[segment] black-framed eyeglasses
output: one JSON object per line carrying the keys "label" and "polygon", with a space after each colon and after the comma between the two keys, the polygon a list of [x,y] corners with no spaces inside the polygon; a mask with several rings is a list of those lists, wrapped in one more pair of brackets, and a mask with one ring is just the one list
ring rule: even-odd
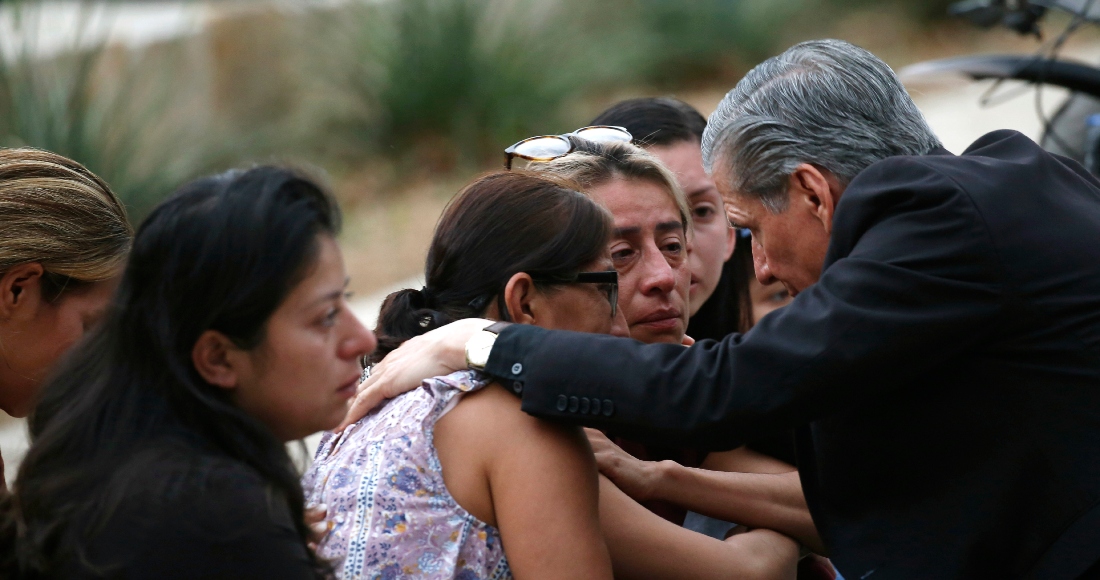
{"label": "black-framed eyeglasses", "polygon": [[506,169],[511,169],[513,159],[517,157],[531,161],[549,161],[570,154],[574,149],[574,145],[568,137],[574,136],[598,143],[613,143],[617,142],[630,143],[633,139],[632,135],[624,127],[600,125],[594,125],[581,128],[567,134],[537,136],[524,139],[505,149]]}
{"label": "black-framed eyeglasses", "polygon": [[570,277],[545,277],[531,276],[534,281],[543,283],[558,284],[585,283],[596,284],[598,289],[605,295],[611,306],[611,317],[615,318],[617,311],[618,287],[618,273],[615,269],[606,271],[580,272]]}

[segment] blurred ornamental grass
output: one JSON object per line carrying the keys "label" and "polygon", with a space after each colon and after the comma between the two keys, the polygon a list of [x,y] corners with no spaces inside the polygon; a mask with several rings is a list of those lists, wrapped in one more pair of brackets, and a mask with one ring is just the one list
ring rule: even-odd
{"label": "blurred ornamental grass", "polygon": [[[199,36],[162,42],[137,51],[109,44],[97,23],[126,6],[98,0],[83,0],[72,46],[60,53],[45,55],[35,35],[47,3],[35,0],[0,1],[0,10],[14,15],[15,44],[0,39],[0,146],[35,146],[79,160],[107,180],[132,209],[135,220],[181,183],[203,172],[270,155],[308,159],[338,174],[359,174],[366,167],[384,177],[382,187],[401,189],[398,181],[468,173],[500,164],[503,147],[525,137],[577,129],[614,98],[700,87],[731,87],[749,67],[801,38],[827,36],[829,22],[842,13],[874,4],[874,0],[334,0],[211,3],[224,13]],[[890,3],[924,5],[916,0],[882,0]]]}
{"label": "blurred ornamental grass", "polygon": [[116,8],[107,3],[81,3],[71,44],[57,53],[42,46],[38,33],[42,16],[49,4],[29,1],[10,2],[7,7],[14,39],[0,53],[0,147],[38,147],[75,159],[106,180],[127,206],[133,221],[138,222],[152,207],[183,182],[216,165],[233,147],[212,135],[201,107],[195,106],[195,86],[180,80],[187,77],[182,44],[168,43],[136,51],[107,43],[106,33]]}
{"label": "blurred ornamental grass", "polygon": [[331,89],[328,94],[339,101],[325,103],[328,124],[339,137],[337,144],[350,154],[382,153],[440,170],[495,161],[505,146],[526,136],[568,131],[579,116],[572,109],[577,99],[607,86],[632,80],[635,58],[630,49],[612,48],[627,39],[614,27],[584,29],[576,24],[602,11],[591,3],[560,0],[402,0],[348,4],[323,15],[315,22],[319,81]]}

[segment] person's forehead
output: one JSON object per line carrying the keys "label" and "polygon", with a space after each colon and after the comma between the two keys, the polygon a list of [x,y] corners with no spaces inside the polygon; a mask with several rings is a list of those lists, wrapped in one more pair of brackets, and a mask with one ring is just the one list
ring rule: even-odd
{"label": "person's forehead", "polygon": [[650,230],[662,223],[681,221],[679,211],[670,194],[661,186],[650,181],[630,179],[616,179],[592,189],[592,195],[612,213],[615,229],[636,228]]}
{"label": "person's forehead", "polygon": [[763,212],[767,211],[760,200],[749,196],[736,195],[723,195],[724,206],[728,217],[734,225],[742,227],[748,227],[752,225],[762,217]]}
{"label": "person's forehead", "polygon": [[341,250],[335,240],[328,236],[320,236],[318,240],[319,247],[312,264],[308,265],[306,274],[290,292],[287,297],[287,301],[303,307],[310,307],[316,303],[326,301],[339,296],[347,285],[349,281],[345,271]]}
{"label": "person's forehead", "polygon": [[676,176],[682,189],[690,196],[710,193],[713,183],[703,168],[702,156],[698,142],[685,140],[667,145],[653,146],[647,149],[670,169]]}
{"label": "person's forehead", "polygon": [[678,170],[698,167],[701,171],[703,166],[701,149],[698,141],[690,140],[682,140],[667,144],[650,146],[646,149],[659,159],[665,165]]}

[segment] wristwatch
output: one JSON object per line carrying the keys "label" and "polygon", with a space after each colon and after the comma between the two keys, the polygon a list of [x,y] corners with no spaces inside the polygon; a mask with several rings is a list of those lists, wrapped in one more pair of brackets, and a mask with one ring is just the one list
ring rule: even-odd
{"label": "wristwatch", "polygon": [[468,368],[474,370],[483,371],[487,364],[492,348],[499,333],[512,323],[500,321],[493,324],[475,333],[467,342],[465,346],[465,357]]}

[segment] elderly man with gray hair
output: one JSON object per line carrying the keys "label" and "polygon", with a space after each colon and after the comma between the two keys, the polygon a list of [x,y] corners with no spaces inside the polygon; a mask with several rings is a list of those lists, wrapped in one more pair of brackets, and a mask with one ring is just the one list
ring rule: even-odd
{"label": "elderly man with gray hair", "polygon": [[990,132],[958,156],[945,151],[891,70],[872,54],[842,41],[802,42],[755,68],[727,95],[708,123],[702,150],[735,225],[751,229],[756,274],[762,283],[781,281],[796,297],[788,307],[767,316],[750,332],[685,348],[523,327],[464,321],[410,342],[375,369],[350,414],[360,414],[380,400],[447,369],[471,366],[498,378],[520,395],[523,409],[540,417],[613,429],[636,438],[729,449],[748,436],[794,428],[797,434],[798,466],[808,505],[832,560],[847,578],[1074,578],[1100,575],[1100,335],[1100,184],[1072,161],[1047,153],[1023,135],[1009,131]]}

